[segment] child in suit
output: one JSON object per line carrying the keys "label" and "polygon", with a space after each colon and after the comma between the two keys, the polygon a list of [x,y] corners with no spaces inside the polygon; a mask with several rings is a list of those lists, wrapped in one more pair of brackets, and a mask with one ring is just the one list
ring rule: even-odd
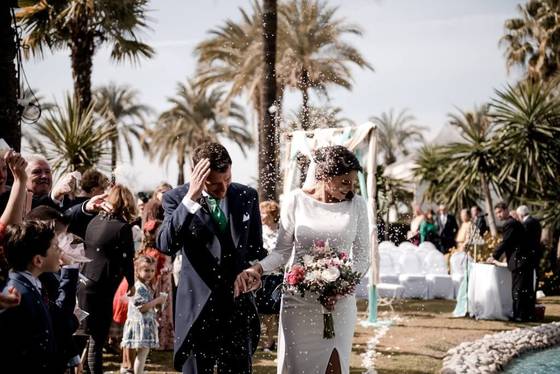
{"label": "child in suit", "polygon": [[4,338],[0,340],[0,361],[6,373],[16,372],[29,373],[64,373],[67,361],[61,358],[56,340],[56,333],[53,322],[69,308],[68,304],[74,302],[76,295],[76,286],[78,278],[78,270],[74,269],[62,272],[56,302],[49,302],[45,296],[39,276],[47,272],[56,272],[60,269],[61,251],[58,246],[53,223],[30,220],[17,225],[9,226],[4,235],[4,250],[11,269],[6,289],[14,288],[22,295],[19,306],[6,310],[0,314],[0,329]]}

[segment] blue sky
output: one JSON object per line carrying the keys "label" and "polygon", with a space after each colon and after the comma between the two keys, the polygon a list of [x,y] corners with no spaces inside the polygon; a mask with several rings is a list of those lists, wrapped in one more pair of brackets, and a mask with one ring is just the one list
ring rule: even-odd
{"label": "blue sky", "polygon": [[[407,108],[416,116],[418,123],[429,128],[428,139],[436,134],[445,123],[447,114],[457,107],[467,110],[490,99],[495,88],[500,88],[515,78],[515,72],[507,75],[502,49],[498,45],[505,20],[516,15],[517,1],[495,0],[332,0],[328,3],[339,7],[338,15],[359,26],[365,31],[363,37],[348,38],[374,67],[375,72],[354,68],[354,86],[352,91],[336,88],[329,90],[330,104],[343,108],[343,116],[360,123],[391,108],[398,110]],[[174,94],[177,82],[183,81],[194,73],[195,65],[193,47],[208,35],[208,31],[223,22],[225,18],[239,19],[239,7],[250,8],[250,0],[206,0],[202,1],[160,0],[150,2],[151,30],[143,36],[144,40],[156,48],[157,54],[154,59],[143,61],[139,66],[119,65],[110,62],[108,50],[99,49],[94,60],[93,85],[98,86],[112,81],[132,86],[139,91],[142,101],[158,111],[168,109],[166,99]],[[65,91],[71,90],[72,84],[68,50],[41,59],[26,61],[25,66],[30,83],[43,97],[60,99]],[[139,156],[127,169],[135,169],[130,177],[138,188],[153,188],[161,179],[176,183],[177,170],[172,161],[166,169]],[[252,151],[245,160],[235,146],[230,147],[234,163],[234,180],[254,184],[257,169],[256,154]],[[294,108],[300,103],[300,95],[294,92],[287,95],[287,106]],[[315,103],[325,102],[315,97]]]}

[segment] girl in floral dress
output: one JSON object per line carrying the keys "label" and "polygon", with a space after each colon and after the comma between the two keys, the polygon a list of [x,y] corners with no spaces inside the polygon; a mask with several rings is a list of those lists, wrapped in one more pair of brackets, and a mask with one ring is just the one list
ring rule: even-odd
{"label": "girl in floral dress", "polygon": [[136,350],[136,357],[134,363],[134,374],[140,374],[144,373],[144,367],[150,349],[159,347],[155,307],[159,305],[163,305],[166,302],[167,296],[160,296],[154,298],[153,291],[150,285],[155,276],[156,268],[156,262],[154,258],[142,255],[137,258],[135,262],[135,271],[137,279],[135,283],[135,293],[129,302],[128,307],[127,321],[125,323],[123,334],[123,339],[121,345],[124,348],[132,348]]}

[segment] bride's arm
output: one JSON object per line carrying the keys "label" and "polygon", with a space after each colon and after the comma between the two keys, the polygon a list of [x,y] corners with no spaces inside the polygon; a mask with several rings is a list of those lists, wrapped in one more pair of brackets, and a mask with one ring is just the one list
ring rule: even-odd
{"label": "bride's arm", "polygon": [[369,267],[369,256],[371,239],[370,234],[367,206],[365,199],[360,196],[355,196],[355,206],[357,214],[357,224],[356,237],[354,240],[352,247],[352,257],[354,270],[360,272],[363,276]]}
{"label": "bride's arm", "polygon": [[[280,214],[280,222],[277,241],[275,249],[272,250],[270,254],[255,265],[259,271],[265,272],[270,272],[284,266],[290,258],[293,248],[294,241],[295,213],[295,202],[296,196],[293,191],[286,198],[282,206]],[[259,265],[261,269],[258,269]]]}

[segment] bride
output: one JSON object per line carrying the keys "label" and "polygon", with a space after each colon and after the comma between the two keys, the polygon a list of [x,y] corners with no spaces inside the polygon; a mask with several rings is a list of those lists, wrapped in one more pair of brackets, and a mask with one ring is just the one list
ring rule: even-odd
{"label": "bride", "polygon": [[[366,202],[361,196],[353,195],[357,173],[361,168],[357,159],[351,151],[341,146],[329,146],[318,149],[313,156],[316,165],[315,174],[316,183],[308,188],[294,190],[284,198],[277,244],[275,249],[265,258],[253,266],[252,270],[262,273],[272,271],[283,265],[290,267],[293,260],[307,253],[315,240],[328,240],[330,246],[349,252],[353,259],[354,269],[364,274],[367,270],[370,240]],[[356,300],[352,294],[337,301],[333,313],[335,337],[331,339],[323,339],[323,315],[322,306],[312,294],[302,298],[300,296],[284,294],[281,302],[278,360],[278,374],[296,373],[349,373],[352,340],[357,316]]]}

